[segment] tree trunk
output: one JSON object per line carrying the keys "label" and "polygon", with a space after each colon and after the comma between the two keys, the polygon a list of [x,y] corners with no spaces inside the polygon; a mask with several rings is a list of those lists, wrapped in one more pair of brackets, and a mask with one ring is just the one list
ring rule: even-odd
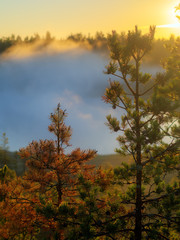
{"label": "tree trunk", "polygon": [[135,240],[141,240],[142,238],[142,211],[141,213],[142,205],[142,172],[141,153],[141,141],[140,136],[141,138],[140,131],[140,121],[139,102],[139,63],[138,58],[137,56],[136,63],[136,93],[135,97],[136,107],[136,139],[137,143],[136,148],[136,202],[135,225],[135,231],[134,229],[135,236]]}
{"label": "tree trunk", "polygon": [[142,196],[141,188],[142,174],[141,165],[139,164],[137,164],[137,168],[136,183],[136,205],[135,222],[135,240],[141,240],[142,236],[142,213],[141,211],[142,205],[141,194]]}
{"label": "tree trunk", "polygon": [[62,185],[61,180],[59,176],[59,173],[57,174],[58,182],[56,186],[57,191],[58,195],[58,206],[61,204],[62,200]]}

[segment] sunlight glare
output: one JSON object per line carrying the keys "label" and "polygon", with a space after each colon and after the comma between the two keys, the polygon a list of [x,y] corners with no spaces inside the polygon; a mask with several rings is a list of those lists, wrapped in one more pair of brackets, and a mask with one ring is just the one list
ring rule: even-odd
{"label": "sunlight glare", "polygon": [[180,15],[180,11],[175,9],[177,8],[176,7],[180,4],[176,4],[178,5],[172,7],[170,10],[170,15],[172,20],[171,20],[174,25],[175,23],[175,25],[179,23],[179,19],[177,18],[177,14],[179,16]]}
{"label": "sunlight glare", "polygon": [[180,16],[180,10],[176,10],[176,6],[178,6],[178,3],[177,5],[172,7],[168,10],[167,11],[167,15],[169,20],[168,21],[169,23],[162,25],[158,25],[155,27],[160,28],[180,28],[180,21],[177,17],[177,15]]}

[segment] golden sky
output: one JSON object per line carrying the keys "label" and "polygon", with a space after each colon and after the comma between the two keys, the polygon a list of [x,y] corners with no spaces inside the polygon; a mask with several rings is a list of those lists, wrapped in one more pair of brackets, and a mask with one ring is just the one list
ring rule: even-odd
{"label": "golden sky", "polygon": [[105,33],[111,32],[111,30],[116,30],[119,32],[133,29],[135,25],[137,25],[144,30],[148,29],[149,25],[157,25],[157,37],[167,36],[171,33],[180,34],[180,27],[177,26],[178,21],[175,16],[174,7],[180,3],[180,0],[51,0],[53,1],[47,0],[0,0],[0,27],[1,31],[0,36],[8,36],[12,34],[18,35],[18,34],[24,37],[37,33],[41,35],[45,35],[46,31],[50,31],[54,35],[59,38],[67,37],[70,33],[76,33],[80,32],[87,35],[88,33],[93,34],[97,31],[102,31]]}

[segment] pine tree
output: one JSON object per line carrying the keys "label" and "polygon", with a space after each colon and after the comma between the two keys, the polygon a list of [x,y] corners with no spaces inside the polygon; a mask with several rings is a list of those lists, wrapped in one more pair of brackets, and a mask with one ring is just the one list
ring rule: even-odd
{"label": "pine tree", "polygon": [[[173,228],[176,229],[179,221],[179,217],[175,210],[179,205],[179,194],[180,190],[178,180],[171,184],[168,183],[167,178],[170,173],[178,178],[179,150],[179,131],[178,112],[180,104],[179,97],[176,90],[172,86],[173,81],[179,87],[179,71],[176,67],[176,80],[173,76],[170,70],[157,74],[155,78],[150,74],[142,72],[142,65],[144,56],[150,51],[152,47],[155,28],[151,26],[149,33],[143,36],[136,26],[135,31],[130,31],[126,34],[119,35],[115,32],[108,36],[111,61],[106,68],[106,73],[112,75],[116,80],[109,80],[109,85],[103,97],[104,101],[111,104],[113,109],[118,109],[121,115],[121,121],[110,115],[107,116],[107,124],[112,131],[117,132],[122,132],[117,139],[120,145],[116,151],[122,154],[128,154],[132,156],[133,164],[125,163],[114,171],[116,183],[123,185],[127,185],[126,193],[121,194],[120,201],[129,207],[131,214],[125,217],[126,221],[132,221],[131,229],[128,230],[132,232],[132,239],[139,240],[144,239],[145,235],[149,239],[169,239]],[[129,231],[124,228],[124,232]],[[170,66],[170,62],[166,64]]]}
{"label": "pine tree", "polygon": [[64,203],[65,201],[70,205],[74,202],[77,197],[77,182],[80,174],[86,174],[92,167],[84,163],[95,157],[96,151],[92,150],[80,150],[80,148],[73,150],[69,153],[65,150],[70,146],[70,140],[72,132],[71,127],[66,125],[65,122],[67,115],[66,111],[61,109],[59,103],[57,107],[53,113],[51,113],[50,118],[51,122],[48,128],[55,136],[55,140],[47,140],[34,141],[27,146],[27,147],[20,150],[20,156],[27,160],[27,167],[28,169],[24,177],[24,180],[31,183],[36,186],[36,190],[34,193],[34,199],[40,198],[38,199],[36,204],[37,216],[41,216],[46,220],[36,223],[42,226],[40,227],[46,231],[54,239],[63,239],[64,225],[66,225],[66,220],[61,213],[61,209],[63,209]]}
{"label": "pine tree", "polygon": [[0,153],[0,166],[7,165],[8,161],[9,163],[10,157],[8,155],[9,146],[8,145],[8,136],[7,138],[6,133],[3,133],[2,136],[1,140]]}

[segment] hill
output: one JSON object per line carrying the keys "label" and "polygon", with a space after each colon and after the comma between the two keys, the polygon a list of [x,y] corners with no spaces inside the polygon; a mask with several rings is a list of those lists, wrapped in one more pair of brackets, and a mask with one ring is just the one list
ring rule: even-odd
{"label": "hill", "polygon": [[[97,155],[94,159],[89,162],[89,164],[95,165],[97,167],[101,166],[106,168],[111,167],[113,168],[121,165],[122,162],[129,162],[131,158],[130,156],[124,156],[117,154],[111,154],[107,155]],[[13,152],[7,151],[5,153],[1,151],[0,154],[0,167],[1,167],[5,164],[11,169],[15,170],[17,175],[23,175],[23,174],[25,170],[25,161],[19,158],[17,152]],[[6,163],[4,161],[4,156],[6,156]]]}
{"label": "hill", "polygon": [[[106,155],[98,155],[87,164],[95,165],[97,167],[101,166],[104,168],[114,168],[120,166],[122,162],[124,162],[129,163],[133,161],[132,158],[132,156],[125,156],[118,154],[110,154]],[[12,152],[8,151],[0,150],[0,168],[1,168],[6,164],[10,169],[15,170],[15,171],[18,176],[22,176],[24,173],[26,168],[24,159],[20,159],[20,158],[17,152]],[[171,182],[171,180],[176,178],[177,174],[178,173],[171,173],[166,176],[165,179],[166,182]],[[5,158],[5,162],[4,160]]]}
{"label": "hill", "polygon": [[109,167],[113,167],[113,168],[121,165],[122,162],[127,162],[131,161],[132,156],[125,156],[118,154],[110,154],[108,155],[97,155],[94,159],[90,161],[90,164],[94,165],[98,167],[101,166],[106,168]]}

